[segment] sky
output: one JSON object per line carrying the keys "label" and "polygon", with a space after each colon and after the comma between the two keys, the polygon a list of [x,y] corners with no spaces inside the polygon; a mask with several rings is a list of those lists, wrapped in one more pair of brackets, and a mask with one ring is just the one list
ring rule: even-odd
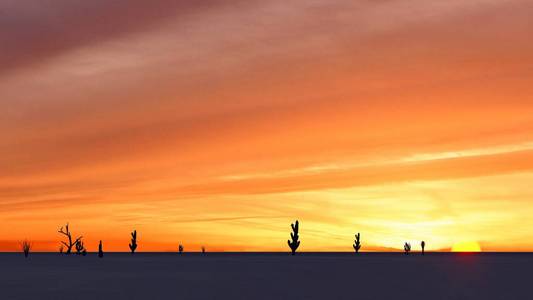
{"label": "sky", "polygon": [[204,1],[78,0],[2,0],[0,10],[0,251],[18,251],[20,240],[32,240],[35,251],[57,251],[61,237],[56,231],[68,222],[74,235],[82,235],[90,252],[95,250],[100,239],[106,251],[128,251],[129,232],[138,230],[139,251],[176,251],[181,242],[187,251],[198,251],[203,244],[210,251],[288,251],[287,241],[293,220],[300,220],[301,251],[351,251],[355,232],[361,232],[362,251],[391,251],[403,249],[403,242],[411,242],[415,251],[423,239],[429,251],[447,251],[459,243],[479,243],[483,251],[533,251],[533,18],[533,2],[526,0],[418,0]]}

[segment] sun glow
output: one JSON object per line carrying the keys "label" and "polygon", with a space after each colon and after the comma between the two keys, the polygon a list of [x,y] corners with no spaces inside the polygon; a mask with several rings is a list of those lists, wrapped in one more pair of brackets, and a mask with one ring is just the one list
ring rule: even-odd
{"label": "sun glow", "polygon": [[474,241],[462,241],[454,244],[451,250],[453,252],[481,252],[481,248],[478,242]]}

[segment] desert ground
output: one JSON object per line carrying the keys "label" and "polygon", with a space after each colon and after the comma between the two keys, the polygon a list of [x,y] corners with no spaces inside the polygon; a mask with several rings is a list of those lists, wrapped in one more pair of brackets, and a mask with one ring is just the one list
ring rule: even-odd
{"label": "desert ground", "polygon": [[532,299],[533,254],[487,253],[473,254],[429,253],[423,256],[417,253],[406,255],[399,253],[301,253],[294,256],[282,253],[185,253],[181,255],[176,253],[108,253],[101,259],[93,252],[84,257],[73,255],[67,256],[51,253],[33,253],[27,260],[20,253],[1,253],[0,258],[0,299],[7,299],[231,299],[471,299]]}

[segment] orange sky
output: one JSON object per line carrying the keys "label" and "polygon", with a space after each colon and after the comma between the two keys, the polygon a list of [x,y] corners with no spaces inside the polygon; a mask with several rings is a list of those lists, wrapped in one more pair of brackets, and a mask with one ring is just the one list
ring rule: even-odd
{"label": "orange sky", "polygon": [[203,1],[192,5],[191,1],[133,0],[72,2],[67,0],[45,0],[29,4],[25,1],[4,1],[0,6],[0,164],[0,251],[17,251],[20,239],[33,239],[36,250],[57,250],[59,242],[58,228],[68,221],[75,234],[83,234],[90,251],[102,239],[107,250],[126,251],[131,229],[139,230],[139,251],[175,251],[180,242],[191,252],[204,244],[208,250],[241,251],[286,251],[291,221],[301,220],[301,251],[352,251],[353,233],[362,232],[363,250],[402,249],[405,240],[417,245],[424,238],[427,250],[448,249],[458,242],[478,241],[485,251],[533,251],[533,69],[533,2],[524,0],[424,1]]}

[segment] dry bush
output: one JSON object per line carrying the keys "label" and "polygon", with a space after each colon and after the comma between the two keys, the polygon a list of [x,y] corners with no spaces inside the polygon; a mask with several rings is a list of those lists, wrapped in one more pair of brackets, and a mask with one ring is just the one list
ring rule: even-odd
{"label": "dry bush", "polygon": [[21,248],[23,252],[25,257],[27,258],[29,255],[30,251],[32,247],[32,243],[30,241],[26,240],[25,240],[21,242]]}

